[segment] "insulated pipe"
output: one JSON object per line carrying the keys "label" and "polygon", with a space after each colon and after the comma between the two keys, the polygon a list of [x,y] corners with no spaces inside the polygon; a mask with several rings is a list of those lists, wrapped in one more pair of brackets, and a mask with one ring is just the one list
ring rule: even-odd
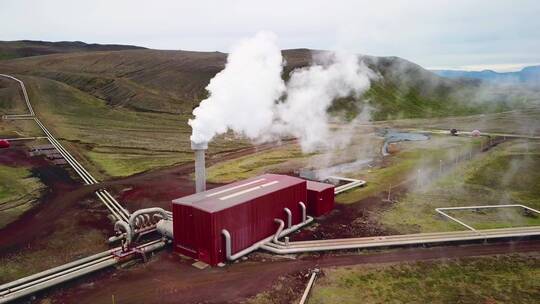
{"label": "insulated pipe", "polygon": [[112,253],[121,249],[120,246],[112,249],[78,260],[59,266],[37,273],[5,284],[0,285],[0,291],[11,288],[15,286],[21,285],[30,281],[36,280],[49,275],[71,268],[78,266],[82,264],[90,262],[109,255]]}
{"label": "insulated pipe", "polygon": [[[113,256],[106,256],[118,249],[114,249],[83,259],[31,276],[6,284],[2,285],[2,288],[7,285],[11,285],[17,282],[30,282],[29,278],[39,276],[38,279],[23,286],[16,284],[18,286],[8,290],[8,293],[3,292],[0,298],[0,303],[6,303],[56,285],[72,279],[77,278],[92,272],[109,267],[118,263],[118,259]],[[137,247],[141,252],[146,253],[159,249],[165,246],[167,242],[159,241],[153,241]],[[63,270],[63,271],[52,273],[50,272],[54,270]],[[44,277],[44,273],[51,273],[48,277]],[[66,267],[71,264],[76,267]],[[99,256],[96,260],[92,258]],[[88,262],[81,263],[83,260]],[[134,255],[129,256],[133,257]]]}
{"label": "insulated pipe", "polygon": [[[164,219],[168,218],[168,214],[167,213],[164,209],[156,207],[151,208],[141,209],[140,209],[131,214],[129,218],[129,225],[132,227],[136,227],[136,222],[136,218],[140,216],[141,215],[152,213],[156,213],[161,215]],[[137,221],[141,221],[139,220],[137,220]]]}
{"label": "insulated pipe", "polygon": [[[287,248],[292,248],[301,247],[299,248],[325,246],[343,244],[349,244],[353,243],[357,244],[362,243],[366,244],[386,242],[387,243],[398,244],[403,241],[417,240],[430,241],[445,238],[477,236],[477,234],[469,230],[461,230],[463,231],[449,232],[423,233],[416,234],[402,235],[379,236],[375,237],[345,238],[343,239],[329,239],[306,241],[291,242]],[[540,233],[540,226],[531,226],[533,227],[492,229],[481,230],[484,236],[497,235],[504,235],[516,233]],[[268,243],[267,245],[279,248],[283,248],[283,246],[272,243]]]}
{"label": "insulated pipe", "polygon": [[284,208],[284,210],[287,215],[287,228],[290,228],[292,225],[292,213],[290,209],[286,208]]}
{"label": "insulated pipe", "polygon": [[[149,234],[155,231],[156,231],[156,227],[146,227],[141,229],[135,230],[135,234],[139,236],[143,236],[147,234]],[[109,237],[108,241],[109,243],[113,243],[123,239],[126,237],[126,233],[122,233],[122,234]]]}
{"label": "insulated pipe", "polygon": [[118,261],[114,259],[109,259],[102,261],[74,272],[70,272],[55,278],[49,281],[44,282],[26,288],[22,290],[15,291],[4,296],[0,297],[0,303],[6,303],[14,300],[34,293],[44,289],[49,288],[56,285],[64,282],[84,275],[95,271],[109,267],[115,265]]}
{"label": "insulated pipe", "polygon": [[232,253],[231,236],[227,229],[222,229],[222,235],[224,236],[225,240],[225,249],[226,259],[230,261],[234,260]]}
{"label": "insulated pipe", "polygon": [[130,247],[129,246],[131,243],[133,237],[133,233],[132,229],[130,225],[124,221],[118,221],[115,223],[114,230],[120,235],[122,235],[122,228],[125,232],[126,240],[126,246]]}
{"label": "insulated pipe", "polygon": [[280,241],[279,242],[279,237],[281,234],[284,228],[284,224],[283,220],[279,219],[275,218],[277,219],[274,219],[274,222],[278,223],[278,225],[279,225],[275,235],[274,236],[272,240],[273,242],[281,245],[285,245],[286,244]]}
{"label": "insulated pipe", "polygon": [[302,222],[305,222],[307,217],[307,212],[306,205],[302,202],[300,200],[299,204],[301,208],[302,212]]}
{"label": "insulated pipe", "polygon": [[163,219],[163,220],[158,221],[156,225],[156,230],[162,235],[171,239],[173,239],[173,222],[170,220]]}
{"label": "insulated pipe", "polygon": [[206,190],[206,182],[205,161],[205,152],[208,148],[208,143],[204,142],[200,143],[191,142],[191,147],[195,154],[195,183],[196,193],[202,192]]}
{"label": "insulated pipe", "polygon": [[[222,229],[222,234],[225,239],[225,246],[226,260],[233,261],[247,254],[260,248],[265,244],[272,241],[275,236],[270,236],[256,243],[249,247],[234,254],[232,254],[231,236],[227,229]],[[282,231],[280,237],[286,236],[287,235],[312,222],[313,218],[308,216],[306,221],[300,223]]]}
{"label": "insulated pipe", "polygon": [[123,212],[127,219],[127,216],[128,218],[130,214],[129,211],[122,206],[107,190],[102,190],[103,193],[105,197],[108,197],[110,201],[112,201],[117,207],[118,208]]}
{"label": "insulated pipe", "polygon": [[[481,235],[472,231],[464,231],[457,233],[440,233],[440,236],[426,237],[419,235],[404,235],[402,239],[387,239],[381,238],[380,240],[368,241],[362,239],[364,238],[351,239],[346,243],[347,239],[327,240],[323,240],[324,243],[318,244],[302,244],[305,242],[292,242],[289,247],[271,243],[267,244],[263,244],[260,248],[277,254],[288,254],[308,252],[325,251],[351,249],[368,248],[424,244],[463,241],[481,240],[503,238],[539,235],[540,233],[539,227],[534,227],[534,229],[499,229],[481,230]],[[331,241],[336,241],[333,245]]]}
{"label": "insulated pipe", "polygon": [[41,283],[45,283],[53,279],[70,273],[75,272],[80,270],[108,260],[115,260],[115,258],[111,256],[106,256],[99,259],[71,268],[65,270],[51,275],[47,277],[41,278],[25,284],[22,284],[0,293],[1,295],[5,295],[19,291],[33,286]]}

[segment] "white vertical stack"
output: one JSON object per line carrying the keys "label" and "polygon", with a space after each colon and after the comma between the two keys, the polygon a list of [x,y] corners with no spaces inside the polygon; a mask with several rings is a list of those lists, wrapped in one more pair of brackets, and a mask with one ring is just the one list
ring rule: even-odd
{"label": "white vertical stack", "polygon": [[195,154],[195,187],[197,193],[202,192],[206,190],[206,182],[205,161],[205,152],[208,148],[208,143],[205,142],[201,143],[197,143],[191,142],[191,147]]}

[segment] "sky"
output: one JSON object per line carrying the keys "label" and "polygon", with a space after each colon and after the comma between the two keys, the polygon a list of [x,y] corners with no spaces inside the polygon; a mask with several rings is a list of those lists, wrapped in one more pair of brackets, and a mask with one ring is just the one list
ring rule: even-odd
{"label": "sky", "polygon": [[234,43],[261,30],[272,31],[278,35],[280,48],[305,48],[339,50],[379,56],[399,56],[429,68],[443,68],[472,70],[491,69],[498,71],[512,71],[528,65],[540,64],[540,1],[536,0],[406,0],[349,1],[331,0],[281,0],[263,1],[251,0],[207,1],[160,0],[144,1],[135,0],[91,1],[65,0],[1,0],[0,5],[0,40],[84,41],[90,43],[130,44],[159,49],[174,49],[227,52]]}

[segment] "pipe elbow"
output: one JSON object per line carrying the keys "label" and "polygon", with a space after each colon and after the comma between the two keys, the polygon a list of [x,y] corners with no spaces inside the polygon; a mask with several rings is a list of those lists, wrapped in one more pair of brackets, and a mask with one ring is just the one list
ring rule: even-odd
{"label": "pipe elbow", "polygon": [[284,208],[284,210],[287,216],[287,228],[290,228],[292,225],[292,213],[290,209],[286,208]]}
{"label": "pipe elbow", "polygon": [[301,201],[300,200],[299,204],[301,208],[302,214],[302,222],[305,222],[307,218],[307,209],[305,204]]}
{"label": "pipe elbow", "polygon": [[130,225],[127,222],[123,221],[117,221],[114,226],[114,229],[117,233],[122,234],[122,231],[123,229],[126,235],[126,239],[127,245],[131,244],[132,239],[133,235],[133,232]]}
{"label": "pipe elbow", "polygon": [[279,225],[277,230],[272,240],[275,243],[280,244],[279,238],[283,230],[285,225],[283,220],[277,218],[273,221]]}
{"label": "pipe elbow", "polygon": [[144,224],[145,220],[149,218],[145,216],[141,219],[136,219],[143,215],[148,215],[152,213],[156,213],[160,215],[163,219],[167,219],[168,218],[168,214],[167,213],[164,209],[156,207],[151,208],[141,209],[140,209],[131,214],[129,218],[129,225],[133,227],[134,227],[138,224]]}
{"label": "pipe elbow", "polygon": [[225,239],[225,249],[226,259],[230,261],[232,260],[232,253],[231,236],[227,229],[222,229],[222,231],[221,232]]}

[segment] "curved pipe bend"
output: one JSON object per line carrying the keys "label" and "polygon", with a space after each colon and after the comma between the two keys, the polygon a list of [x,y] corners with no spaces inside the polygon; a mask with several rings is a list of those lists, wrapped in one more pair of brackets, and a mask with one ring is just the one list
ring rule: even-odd
{"label": "curved pipe bend", "polygon": [[142,221],[144,224],[145,217],[142,218],[144,219],[136,219],[141,215],[152,213],[156,213],[161,215],[164,219],[168,218],[168,215],[164,209],[156,207],[152,208],[140,209],[131,214],[129,218],[129,225],[132,227],[136,227],[136,224],[138,224]]}
{"label": "curved pipe bend", "polygon": [[125,232],[126,238],[126,244],[128,247],[131,243],[133,236],[133,232],[130,225],[126,222],[122,220],[120,220],[116,222],[114,226],[114,230],[121,235],[122,233],[122,228]]}
{"label": "curved pipe bend", "polygon": [[284,245],[286,244],[278,240],[283,230],[285,225],[283,221],[284,220],[278,219],[277,218],[273,220],[279,225],[277,230],[272,240],[274,243],[282,245]]}
{"label": "curved pipe bend", "polygon": [[231,236],[227,229],[222,229],[221,233],[225,238],[225,251],[226,259],[230,261],[232,261],[232,255],[231,240]]}
{"label": "curved pipe bend", "polygon": [[[233,261],[247,254],[264,246],[272,241],[275,235],[272,235],[256,243],[251,246],[240,251],[232,255],[231,235],[227,229],[222,229],[221,232],[225,239],[225,249],[226,259],[229,261]],[[297,230],[302,227],[312,222],[313,218],[308,215],[306,221],[298,224],[287,229],[282,229],[282,230],[277,237],[285,236],[292,232]],[[284,227],[284,223],[281,219],[276,219],[276,223],[281,222],[280,226],[283,225]]]}
{"label": "curved pipe bend", "polygon": [[287,216],[287,228],[290,228],[292,225],[292,213],[290,209],[286,208],[284,208],[284,210]]}
{"label": "curved pipe bend", "polygon": [[307,218],[307,212],[306,205],[301,201],[300,200],[299,204],[301,208],[302,214],[302,222],[305,222]]}

